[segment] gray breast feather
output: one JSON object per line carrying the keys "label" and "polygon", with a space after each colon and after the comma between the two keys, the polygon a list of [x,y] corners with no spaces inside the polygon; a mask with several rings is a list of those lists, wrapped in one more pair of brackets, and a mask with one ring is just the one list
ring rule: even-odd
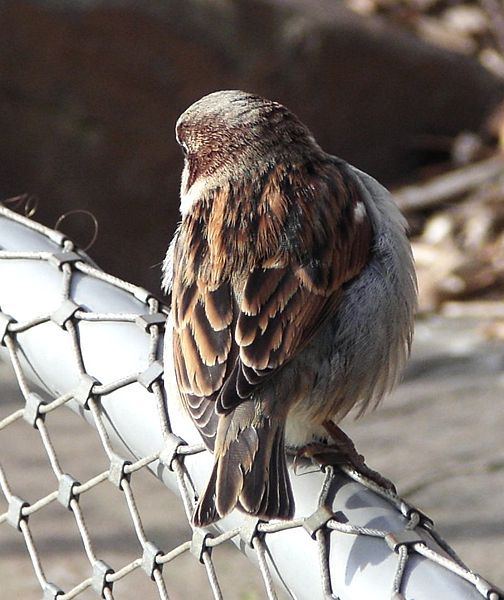
{"label": "gray breast feather", "polygon": [[[325,324],[309,345],[271,382],[273,394],[279,398],[288,394],[298,397],[287,422],[287,442],[291,445],[298,445],[310,440],[315,430],[327,419],[339,420],[356,405],[361,413],[368,408],[376,405],[397,382],[408,356],[412,338],[417,294],[416,279],[410,245],[406,235],[406,223],[388,191],[371,177],[348,165],[347,170],[357,184],[374,232],[371,260],[359,275],[346,286],[340,305],[334,318]],[[163,287],[169,292],[171,284],[175,236],[164,262]],[[301,427],[296,427],[296,421],[301,422]]]}
{"label": "gray breast feather", "polygon": [[[313,395],[334,397],[333,415],[338,421],[356,404],[359,408],[360,414],[369,407],[375,406],[396,384],[409,354],[414,324],[414,315],[417,303],[417,285],[411,249],[406,233],[406,222],[387,190],[371,177],[355,168],[349,167],[361,191],[361,197],[374,230],[374,240],[371,260],[359,275],[347,286],[339,309],[334,319],[306,350],[321,353],[320,364],[325,366],[319,373]],[[331,357],[329,364],[326,357]]]}

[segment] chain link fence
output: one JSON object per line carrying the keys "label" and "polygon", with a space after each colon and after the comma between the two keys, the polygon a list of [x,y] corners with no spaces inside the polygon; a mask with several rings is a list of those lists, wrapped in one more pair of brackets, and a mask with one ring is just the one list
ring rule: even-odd
{"label": "chain link fence", "polygon": [[[232,540],[259,568],[262,582],[261,597],[330,598],[387,598],[400,599],[465,598],[502,599],[499,590],[467,568],[435,531],[431,520],[414,507],[347,468],[320,470],[304,462],[292,477],[297,506],[296,518],[287,522],[263,522],[235,512],[214,527],[205,530],[192,527],[190,521],[198,491],[206,479],[212,460],[185,418],[169,403],[175,386],[170,360],[163,361],[163,335],[169,310],[147,291],[103,273],[63,235],[0,206],[0,340],[2,353],[12,365],[19,388],[19,405],[7,415],[0,399],[0,438],[14,427],[38,436],[45,458],[40,462],[50,486],[49,492],[29,502],[11,481],[20,479],[6,467],[8,456],[0,455],[0,528],[11,527],[23,540],[44,600],[66,600],[81,597],[121,598],[118,584],[130,580],[139,571],[150,584],[154,597],[171,598],[170,579],[162,570],[188,556],[206,573],[207,589],[199,597],[239,597],[222,591],[221,578],[212,551]],[[75,545],[84,547],[84,577],[70,588],[46,576],[52,553],[38,547],[33,521],[56,504],[66,508],[75,521]],[[103,485],[120,491],[113,499],[125,505],[134,529],[133,559],[113,569],[102,553],[87,523],[86,498]],[[134,491],[134,479],[149,469],[178,494],[187,520],[186,539],[176,540],[172,547],[158,547],[144,525],[146,513],[139,508],[144,503]],[[85,480],[66,470],[52,437],[56,414],[70,407],[95,428],[102,456],[86,456],[90,474]],[[167,509],[180,500],[161,489]],[[22,574],[10,572],[12,579]]]}

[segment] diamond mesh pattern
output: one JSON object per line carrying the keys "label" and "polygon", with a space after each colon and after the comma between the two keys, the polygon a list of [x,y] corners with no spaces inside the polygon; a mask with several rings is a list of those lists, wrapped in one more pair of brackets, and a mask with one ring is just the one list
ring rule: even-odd
{"label": "diamond mesh pattern", "polygon": [[[50,309],[38,308],[39,299],[34,292],[31,302],[17,304],[7,293],[0,296],[0,343],[13,368],[19,387],[19,408],[0,419],[0,435],[20,423],[39,436],[38,453],[42,447],[47,459],[47,476],[52,491],[29,503],[10,481],[11,477],[0,456],[0,489],[5,499],[6,510],[0,509],[0,527],[13,527],[23,539],[44,599],[70,600],[92,589],[97,597],[113,599],[115,582],[129,578],[133,572],[141,570],[161,599],[169,598],[168,585],[163,573],[163,566],[176,562],[181,555],[190,555],[205,567],[210,595],[215,598],[223,598],[218,570],[212,556],[212,549],[232,540],[249,554],[260,570],[265,598],[277,598],[280,580],[292,594],[292,577],[303,580],[303,552],[284,546],[284,552],[291,552],[296,566],[294,574],[281,572],[275,562],[274,537],[292,530],[304,531],[304,545],[316,545],[319,565],[320,588],[324,596],[335,598],[344,592],[332,573],[336,560],[329,541],[334,535],[379,539],[383,550],[395,557],[394,574],[388,584],[389,596],[397,600],[404,598],[405,576],[412,557],[423,557],[465,580],[485,599],[496,600],[500,597],[497,589],[467,568],[436,532],[431,521],[414,507],[347,468],[342,468],[346,476],[371,490],[400,514],[405,527],[396,531],[353,524],[345,517],[345,509],[337,510],[332,505],[334,490],[341,483],[342,473],[327,467],[316,500],[316,511],[288,522],[264,522],[245,517],[239,526],[218,531],[193,528],[187,539],[171,548],[159,548],[147,535],[133,482],[139,471],[150,469],[158,473],[161,466],[171,472],[189,525],[197,491],[186,457],[207,453],[202,444],[188,444],[171,428],[163,379],[162,338],[168,310],[146,291],[108,275],[98,269],[61,234],[0,207],[0,222],[12,224],[13,232],[28,231],[33,235],[33,250],[2,240],[0,227],[0,275],[3,266],[24,268],[29,263],[43,263],[47,273],[59,281]],[[49,553],[39,550],[31,520],[57,502],[72,514],[76,530],[75,544],[83,546],[88,575],[72,588],[63,590],[59,581],[48,582],[44,567],[50,560]],[[115,570],[104,560],[87,525],[85,499],[97,486],[112,486],[121,492],[117,497],[126,506],[140,550],[133,560]],[[94,426],[102,449],[102,457],[88,456],[92,466],[104,465],[83,481],[65,470],[52,436],[54,414],[70,407]],[[100,382],[101,373],[91,367],[93,361],[89,349],[90,332],[103,327],[103,341],[122,332],[122,327],[133,328],[141,341],[136,358],[137,370],[110,369],[116,376]],[[160,439],[153,442],[158,449],[144,455],[135,439],[135,423],[118,423],[118,416],[127,411],[131,397],[138,402],[154,402]],[[103,311],[78,301],[88,279],[101,282],[129,300],[125,311]],[[61,370],[70,369],[72,385],[64,387],[60,381],[50,381],[41,365],[47,357],[40,356],[40,340],[45,337],[50,345],[52,339],[59,341],[58,352],[64,347],[67,356],[61,358]],[[313,589],[307,589],[304,598],[313,598]],[[118,358],[110,353],[111,364]],[[43,330],[42,337],[31,334]],[[125,389],[133,393],[126,398]]]}

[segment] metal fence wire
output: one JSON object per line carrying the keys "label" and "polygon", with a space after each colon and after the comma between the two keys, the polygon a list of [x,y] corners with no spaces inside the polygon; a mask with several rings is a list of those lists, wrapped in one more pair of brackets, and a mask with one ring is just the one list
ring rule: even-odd
{"label": "metal fence wire", "polygon": [[[18,494],[0,456],[0,486],[7,508],[0,516],[0,528],[11,527],[22,536],[44,599],[71,600],[92,589],[98,598],[114,599],[114,584],[141,569],[161,599],[169,598],[169,583],[163,575],[163,566],[175,562],[183,554],[194,556],[195,569],[201,562],[206,570],[211,597],[223,598],[219,576],[212,555],[212,549],[231,540],[251,555],[261,572],[265,598],[277,598],[280,580],[293,597],[318,598],[311,588],[303,595],[290,588],[289,579],[275,568],[272,547],[277,536],[290,530],[302,531],[304,547],[316,545],[319,565],[319,589],[324,598],[356,598],[338,589],[332,572],[335,562],[330,543],[331,536],[374,538],[384,546],[380,549],[394,557],[393,575],[387,583],[389,597],[398,600],[406,598],[405,580],[411,560],[420,556],[469,583],[477,597],[498,600],[500,592],[488,582],[469,570],[436,532],[431,520],[399,497],[366,480],[348,468],[326,470],[320,480],[323,486],[314,492],[314,512],[287,522],[265,522],[244,517],[238,526],[204,530],[191,527],[192,536],[171,548],[158,548],[147,535],[132,484],[139,471],[163,465],[175,480],[189,525],[198,488],[187,465],[188,456],[208,454],[200,443],[185,443],[180,432],[172,430],[163,378],[162,336],[168,309],[147,291],[109,275],[98,269],[63,235],[0,206],[0,220],[19,231],[28,230],[45,243],[45,250],[27,250],[21,245],[4,244],[0,227],[0,279],[3,265],[17,269],[35,262],[59,278],[58,300],[52,307],[23,320],[13,315],[12,305],[0,307],[0,343],[13,368],[19,387],[19,408],[0,420],[0,436],[16,423],[32,429],[39,435],[48,460],[48,477],[54,479],[54,490],[30,503]],[[96,486],[116,486],[127,508],[142,550],[133,561],[114,569],[100,556],[86,522],[83,500]],[[59,503],[73,514],[77,528],[76,545],[83,544],[89,564],[86,577],[71,589],[63,589],[57,581],[48,581],[44,569],[51,557],[37,549],[37,540],[29,521],[54,503]],[[82,349],[83,325],[92,323],[95,328],[114,323],[127,324],[147,339],[143,370],[125,374],[103,384]],[[62,468],[52,437],[52,420],[56,411],[66,410],[67,405],[79,413],[95,427],[109,466],[82,482]],[[144,456],[129,443],[129,453],[114,442],[111,411],[104,409],[107,397],[127,388],[139,389],[154,399],[163,441],[156,452]],[[344,507],[331,506],[332,486],[343,478],[350,478],[369,489],[397,511],[403,527],[395,532],[348,521]],[[65,337],[68,356],[64,356],[64,365],[71,363],[78,377],[71,389],[60,390],[54,382],[46,381],[25,343],[29,333],[43,328],[49,344],[48,323]],[[102,282],[134,299],[137,312],[97,312],[76,300],[75,293],[84,279]],[[302,579],[304,548],[289,548]],[[37,294],[34,290],[31,306],[37,307]],[[40,384],[33,384],[35,371]]]}

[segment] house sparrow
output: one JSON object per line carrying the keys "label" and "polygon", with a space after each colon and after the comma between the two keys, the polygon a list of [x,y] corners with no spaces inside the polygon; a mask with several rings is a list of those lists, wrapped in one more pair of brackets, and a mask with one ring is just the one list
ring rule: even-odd
{"label": "house sparrow", "polygon": [[172,293],[173,329],[173,358],[181,400],[215,459],[210,479],[198,502],[193,519],[195,526],[206,526],[236,508],[262,518],[290,519],[294,513],[294,502],[286,464],[285,447],[307,449],[313,443],[317,454],[325,447],[366,474],[371,472],[336,423],[356,405],[361,413],[378,402],[394,385],[410,350],[416,301],[416,283],[412,257],[403,219],[387,191],[366,174],[322,150],[307,127],[283,105],[242,91],[219,91],[206,96],[187,109],[176,123],[176,138],[186,155],[181,184],[181,220],[163,265],[163,286]]}

